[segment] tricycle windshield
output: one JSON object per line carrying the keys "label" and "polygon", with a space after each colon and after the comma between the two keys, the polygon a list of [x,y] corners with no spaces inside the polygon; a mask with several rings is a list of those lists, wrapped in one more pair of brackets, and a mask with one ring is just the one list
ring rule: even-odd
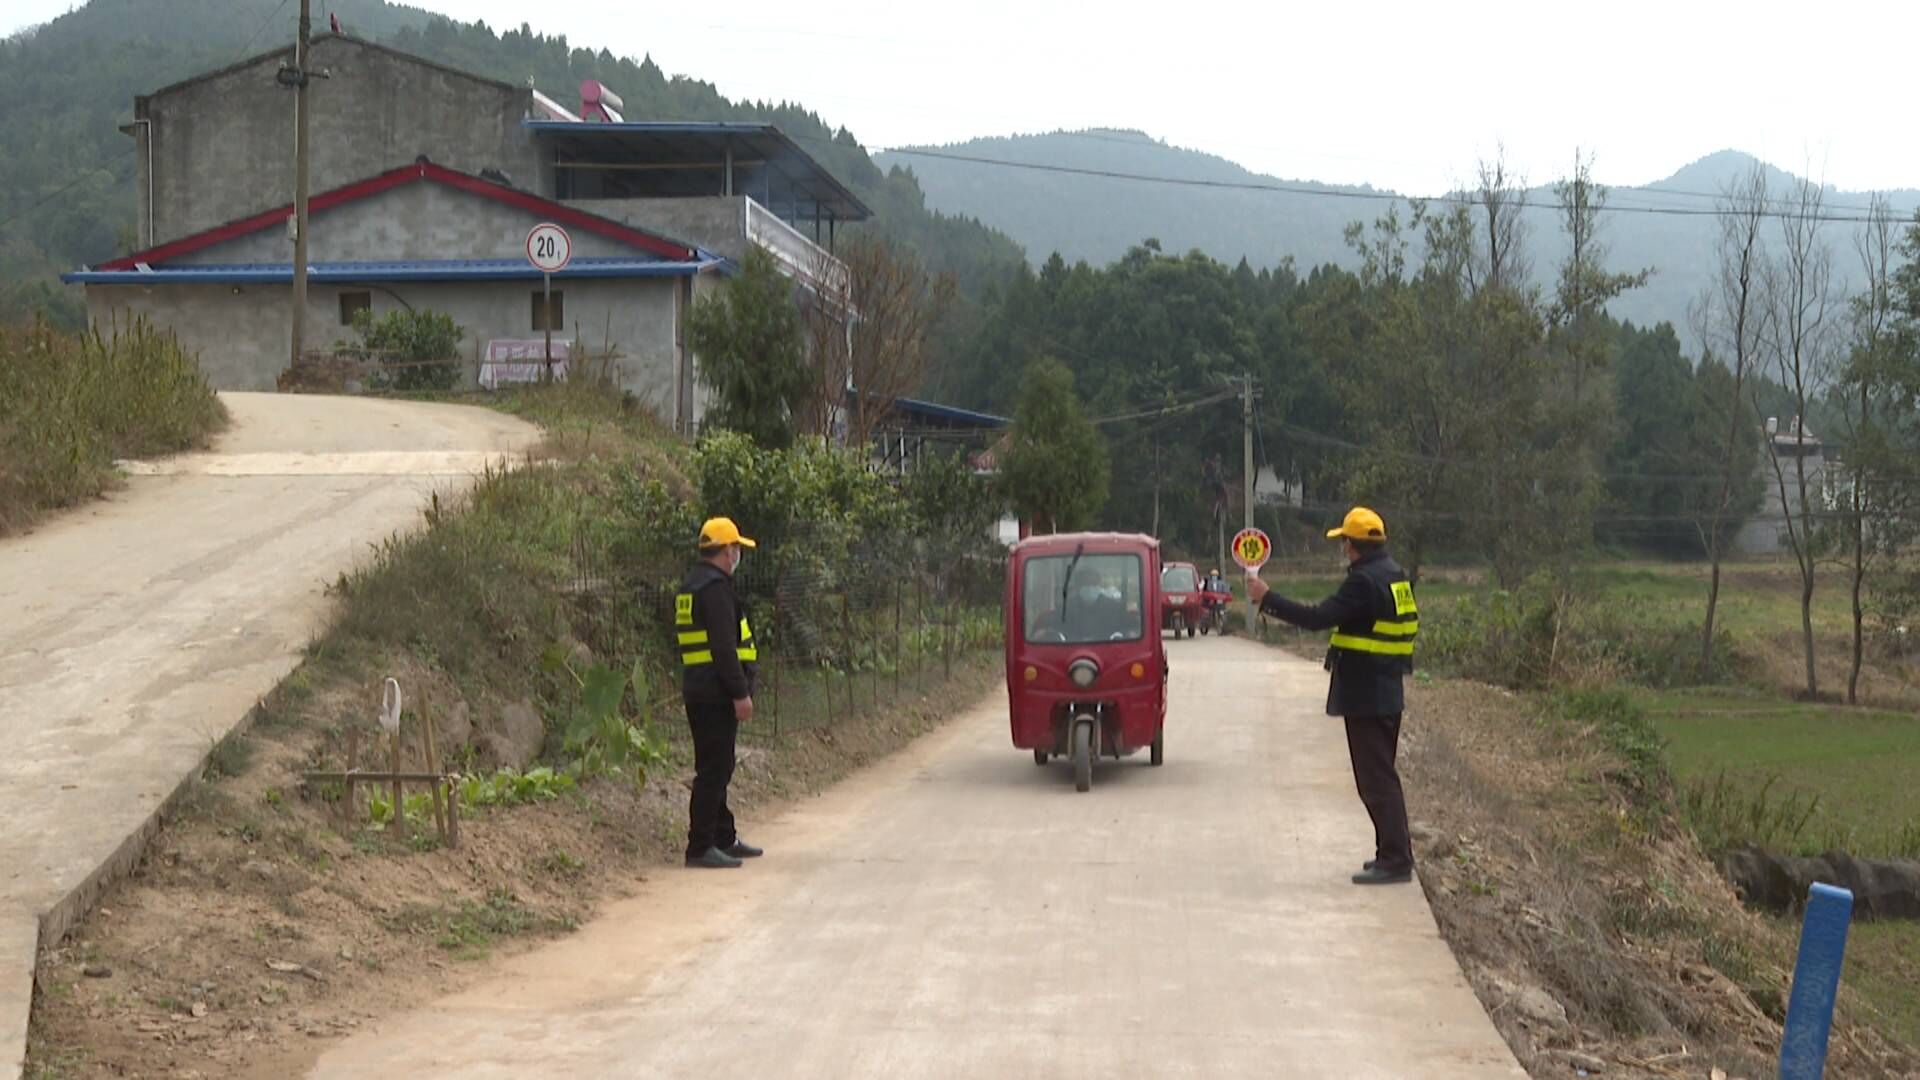
{"label": "tricycle windshield", "polygon": [[1139,554],[1063,554],[1032,557],[1024,563],[1022,588],[1025,640],[1038,644],[1080,644],[1141,639],[1145,630],[1142,609],[1143,566]]}
{"label": "tricycle windshield", "polygon": [[1161,582],[1162,590],[1166,592],[1190,592],[1197,591],[1199,587],[1196,572],[1193,568],[1185,566],[1174,566],[1163,571]]}

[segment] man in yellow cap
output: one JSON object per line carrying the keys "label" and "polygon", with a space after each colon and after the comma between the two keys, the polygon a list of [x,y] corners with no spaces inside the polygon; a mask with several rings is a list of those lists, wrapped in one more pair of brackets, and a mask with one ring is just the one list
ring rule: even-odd
{"label": "man in yellow cap", "polygon": [[1405,571],[1386,554],[1386,526],[1374,511],[1356,506],[1327,537],[1343,541],[1349,574],[1336,594],[1311,607],[1274,594],[1255,573],[1248,576],[1249,597],[1263,612],[1307,630],[1332,629],[1325,666],[1331,674],[1326,713],[1343,717],[1356,785],[1372,820],[1376,838],[1375,854],[1352,879],[1355,884],[1387,884],[1411,881],[1413,858],[1402,785],[1396,769],[1397,746],[1404,707],[1402,676],[1410,672],[1418,626],[1413,588]]}
{"label": "man in yellow cap", "polygon": [[698,541],[699,560],[691,567],[675,600],[675,632],[683,670],[682,689],[695,751],[695,777],[690,798],[686,866],[702,868],[739,868],[743,859],[763,854],[762,850],[741,841],[725,797],[735,766],[738,727],[752,718],[757,655],[752,631],[734,587],[733,575],[745,549],[757,546],[727,517],[715,517],[703,524]]}

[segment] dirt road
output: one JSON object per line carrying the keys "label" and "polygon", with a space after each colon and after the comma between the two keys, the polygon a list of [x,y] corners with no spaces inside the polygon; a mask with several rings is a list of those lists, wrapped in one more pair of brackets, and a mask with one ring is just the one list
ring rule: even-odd
{"label": "dirt road", "polygon": [[771,854],[740,871],[663,871],[571,939],[512,959],[476,986],[337,1046],[319,1061],[315,1076],[606,1077],[1523,1077],[1461,975],[1415,885],[1361,890],[1346,879],[1371,852],[1371,835],[1352,787],[1339,728],[1321,714],[1325,676],[1314,666],[1237,638],[1175,643],[1167,765],[1150,769],[1141,757],[1099,767],[1091,794],[1076,795],[1066,766],[1038,768],[1008,745],[1003,699],[997,696],[896,758],[769,823],[745,823]]}
{"label": "dirt road", "polygon": [[127,490],[0,547],[0,820],[0,1077],[23,1055],[35,938],[41,929],[56,937],[89,900],[101,871],[131,857],[157,809],[219,739],[290,670],[323,621],[325,585],[366,555],[372,542],[415,524],[429,492],[456,486],[485,465],[521,454],[538,436],[537,428],[479,408],[326,397],[224,394],[235,423],[212,452],[134,466]]}

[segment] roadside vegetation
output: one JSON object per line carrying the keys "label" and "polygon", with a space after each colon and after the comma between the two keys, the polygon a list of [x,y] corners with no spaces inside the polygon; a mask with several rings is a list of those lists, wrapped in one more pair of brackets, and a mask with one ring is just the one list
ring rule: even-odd
{"label": "roadside vegetation", "polygon": [[[1424,656],[1412,690],[1406,766],[1427,891],[1441,926],[1504,1034],[1535,1075],[1562,1075],[1595,1062],[1636,1075],[1690,1075],[1709,1065],[1743,1076],[1771,1072],[1798,934],[1795,917],[1748,910],[1717,866],[1723,854],[1750,847],[1797,855],[1840,850],[1861,857],[1915,859],[1920,807],[1909,773],[1920,751],[1916,671],[1893,639],[1865,670],[1860,708],[1804,698],[1798,578],[1792,563],[1731,563],[1724,568],[1713,669],[1698,669],[1705,565],[1634,562],[1586,564],[1560,581],[1548,575],[1502,590],[1481,570],[1430,568],[1421,586]],[[1849,948],[1835,1076],[1902,1076],[1920,1064],[1920,923],[1894,920],[1857,923]],[[1850,621],[1845,594],[1832,588],[1813,611],[1818,643],[1834,674],[1844,677]],[[1297,568],[1266,576],[1291,596],[1326,596],[1338,578]],[[1269,627],[1270,638],[1314,654],[1318,637]]]}
{"label": "roadside vegetation", "polygon": [[83,503],[112,489],[116,482],[115,460],[168,454],[201,447],[227,423],[226,413],[200,372],[196,359],[183,351],[173,337],[141,322],[68,334],[39,319],[31,324],[0,328],[0,536],[27,528],[51,512]]}
{"label": "roadside vegetation", "polygon": [[[671,597],[703,514],[723,508],[762,542],[741,571],[763,653],[760,710],[744,733],[734,803],[749,824],[781,799],[817,790],[924,732],[983,691],[997,673],[995,594],[977,561],[997,504],[958,464],[933,462],[898,484],[807,438],[776,451],[724,430],[689,446],[631,400],[587,381],[504,392],[484,402],[541,422],[548,437],[528,460],[481,478],[465,496],[435,498],[421,530],[387,539],[362,566],[332,584],[337,615],[296,672],[255,709],[250,728],[210,746],[207,763],[132,876],[108,890],[95,913],[41,959],[31,1055],[60,1074],[295,1072],[324,1037],[341,1035],[398,1001],[422,1003],[466,977],[473,961],[571,930],[643,872],[678,860],[691,760],[670,636]],[[340,783],[305,775],[345,767],[350,742],[361,746],[363,768],[387,763],[376,720],[384,678],[403,686],[402,740],[407,768],[419,768],[422,718],[433,717],[442,765],[458,773],[459,846],[443,846],[426,792],[359,785],[351,806]]]}

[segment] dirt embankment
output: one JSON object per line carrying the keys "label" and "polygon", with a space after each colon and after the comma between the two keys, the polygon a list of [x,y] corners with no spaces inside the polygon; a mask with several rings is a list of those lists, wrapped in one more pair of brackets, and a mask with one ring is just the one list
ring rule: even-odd
{"label": "dirt embankment", "polygon": [[[1746,909],[1673,815],[1663,776],[1640,767],[1593,724],[1546,712],[1539,701],[1483,685],[1445,681],[1413,689],[1403,754],[1422,880],[1440,927],[1499,1029],[1532,1076],[1759,1077],[1774,1073],[1795,941]],[[1920,1077],[1920,1053],[1881,1037],[1866,1006],[1844,989],[1827,1075],[1839,1077]]]}
{"label": "dirt embankment", "polygon": [[[277,722],[270,708],[245,742],[216,749],[208,771],[130,878],[111,888],[90,917],[40,960],[30,1053],[30,1076],[285,1076],[313,1057],[321,1045],[375,1018],[423,1003],[485,971],[489,957],[567,932],[650,873],[678,873],[691,754],[683,718],[665,712],[657,728],[668,737],[668,758],[642,786],[603,780],[542,803],[493,809],[463,820],[458,848],[441,848],[423,824],[377,831],[335,818],[322,787],[303,783],[301,772],[337,758],[343,726],[369,714],[379,690],[373,685],[318,687],[300,712],[312,722]],[[929,678],[902,699],[782,734],[744,735],[733,799],[746,835],[784,800],[803,796],[903,745],[947,717],[955,701],[973,701],[999,673],[995,656],[956,663],[952,680]]]}

